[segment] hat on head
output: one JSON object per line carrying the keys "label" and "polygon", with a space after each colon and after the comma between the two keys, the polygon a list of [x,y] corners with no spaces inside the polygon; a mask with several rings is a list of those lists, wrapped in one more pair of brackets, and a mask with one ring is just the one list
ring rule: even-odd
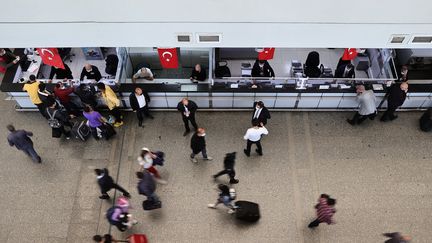
{"label": "hat on head", "polygon": [[121,207],[127,207],[129,206],[129,202],[128,202],[127,198],[123,197],[119,197],[117,200],[117,205]]}
{"label": "hat on head", "polygon": [[145,147],[144,148],[143,146],[142,151],[148,151],[149,152],[150,151],[149,148]]}

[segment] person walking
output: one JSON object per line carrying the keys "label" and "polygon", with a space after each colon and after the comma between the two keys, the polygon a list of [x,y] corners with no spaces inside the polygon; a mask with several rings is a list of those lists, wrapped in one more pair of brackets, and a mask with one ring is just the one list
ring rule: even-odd
{"label": "person walking", "polygon": [[387,109],[383,115],[380,120],[383,122],[395,120],[398,116],[393,114],[399,106],[402,106],[406,98],[406,95],[408,91],[408,84],[407,82],[403,82],[401,83],[396,83],[392,85],[387,95],[388,106]]}
{"label": "person walking", "polygon": [[[83,112],[83,116],[88,120],[88,125],[90,128],[93,137],[97,140],[101,138],[102,137],[102,133],[105,129],[104,124],[107,123],[106,119],[98,112],[93,110],[92,106],[86,105],[84,108]],[[100,134],[99,136],[98,131],[99,129]]]}
{"label": "person walking", "polygon": [[119,109],[120,104],[120,100],[119,100],[114,92],[109,86],[104,84],[100,82],[96,84],[98,88],[101,92],[102,97],[105,103],[110,111],[111,114],[115,119],[114,127],[119,127],[123,125],[123,119],[121,113]]}
{"label": "person walking", "polygon": [[359,110],[357,111],[352,119],[347,119],[347,122],[352,125],[356,125],[356,124],[360,125],[362,122],[368,118],[373,121],[376,116],[377,112],[376,107],[376,98],[374,93],[373,90],[366,90],[364,85],[358,85],[356,88],[357,95],[357,99],[359,102]]}
{"label": "person walking", "polygon": [[31,101],[38,109],[41,114],[47,119],[48,119],[48,117],[46,113],[46,108],[42,101],[40,100],[38,92],[40,82],[36,80],[36,76],[35,75],[31,75],[29,76],[29,80],[23,87],[23,91],[26,91],[29,96]]}
{"label": "person walking", "polygon": [[43,162],[41,158],[34,149],[33,143],[30,137],[33,136],[33,133],[28,131],[22,130],[16,130],[14,126],[10,124],[6,126],[10,133],[7,137],[10,146],[15,146],[17,149],[22,151],[27,155],[32,158],[33,161],[40,163]]}
{"label": "person walking", "polygon": [[155,192],[156,188],[156,184],[154,178],[148,171],[145,170],[143,171],[136,172],[136,175],[139,180],[137,187],[139,195],[144,195],[148,198],[146,199],[150,201],[154,203],[160,202],[158,195]]}
{"label": "person walking", "polygon": [[198,128],[191,138],[191,145],[192,152],[190,156],[192,162],[196,163],[199,161],[194,157],[201,152],[204,159],[207,160],[212,160],[213,158],[207,155],[206,144],[205,137],[206,133],[204,128]]}
{"label": "person walking", "polygon": [[332,218],[336,211],[334,207],[335,203],[336,205],[336,200],[330,197],[329,195],[325,194],[321,194],[320,198],[318,200],[318,204],[314,207],[316,208],[317,218],[308,225],[309,228],[313,228],[318,227],[320,223],[334,224],[334,222]]}
{"label": "person walking", "polygon": [[150,98],[147,92],[144,92],[141,88],[137,87],[136,89],[135,87],[135,92],[130,94],[129,101],[130,101],[130,105],[132,109],[137,115],[137,116],[139,123],[138,122],[139,127],[143,127],[142,122],[143,124],[143,115],[150,118],[150,119],[154,119],[154,118],[149,112],[148,103],[149,105],[150,99]]}
{"label": "person walking", "polygon": [[114,225],[122,232],[123,232],[130,228],[138,223],[138,221],[133,219],[132,215],[129,212],[130,206],[129,201],[127,198],[123,197],[119,197],[116,202],[114,206],[108,209],[106,216],[110,224]]}
{"label": "person walking", "polygon": [[256,101],[258,102],[254,102],[253,108],[254,106],[254,111],[252,115],[252,120],[258,120],[258,123],[263,123],[263,125],[266,125],[267,123],[267,119],[270,119],[271,117],[269,112],[262,101]]}
{"label": "person walking", "polygon": [[383,234],[386,238],[387,237],[391,239],[386,240],[385,243],[408,243],[413,239],[410,236],[406,235],[402,235],[402,234],[398,232],[393,232],[395,233],[385,233]]}
{"label": "person walking", "polygon": [[244,136],[244,140],[247,140],[247,146],[244,150],[245,155],[249,157],[250,156],[251,148],[252,144],[256,144],[257,148],[256,151],[261,157],[263,154],[261,143],[261,139],[262,135],[266,135],[268,134],[268,130],[264,127],[263,123],[258,123],[260,122],[256,119],[252,121],[252,127],[248,129],[245,135]]}
{"label": "person walking", "polygon": [[214,175],[213,176],[214,180],[215,179],[222,175],[226,174],[228,175],[230,179],[229,183],[232,184],[236,184],[240,181],[237,179],[235,179],[235,175],[236,175],[234,168],[236,156],[236,152],[231,152],[233,153],[227,153],[224,159],[224,170],[221,171]]}
{"label": "person walking", "polygon": [[131,196],[127,191],[116,183],[115,183],[113,179],[109,174],[108,169],[104,168],[105,169],[96,169],[94,170],[97,177],[97,181],[100,188],[102,195],[98,198],[103,199],[110,199],[110,196],[106,193],[112,189],[116,189],[122,192],[124,196],[130,198]]}
{"label": "person walking", "polygon": [[[146,170],[154,176],[156,181],[157,182],[161,184],[167,184],[167,182],[166,181],[161,179],[160,173],[158,171],[155,167],[156,163],[158,163],[158,161],[163,161],[163,153],[161,152],[153,152],[149,150],[150,149],[144,147],[143,149],[142,147],[141,153],[137,160],[140,166],[140,171]],[[161,163],[158,164],[161,165]]]}
{"label": "person walking", "polygon": [[192,101],[187,98],[183,98],[178,104],[177,106],[177,110],[181,112],[185,128],[185,132],[184,132],[183,136],[185,136],[190,133],[189,121],[195,129],[196,131],[198,128],[198,126],[195,120],[195,113],[198,108],[198,107],[195,102]]}
{"label": "person walking", "polygon": [[208,204],[208,207],[214,209],[216,209],[217,205],[221,203],[223,203],[225,206],[229,208],[228,212],[229,214],[233,214],[235,211],[235,207],[232,203],[235,199],[236,195],[235,191],[233,188],[229,188],[228,186],[223,184],[219,184],[218,187],[218,191],[220,192],[217,200],[216,203],[212,204]]}
{"label": "person walking", "polygon": [[[48,105],[50,106],[46,108],[46,113],[48,117],[48,123],[52,129],[53,131],[53,137],[60,138],[63,133],[69,141],[71,133],[70,131],[73,125],[70,121],[70,119],[74,115],[70,115],[66,112],[62,110],[57,107],[57,102],[53,101]],[[65,130],[65,126],[69,126],[69,130]]]}

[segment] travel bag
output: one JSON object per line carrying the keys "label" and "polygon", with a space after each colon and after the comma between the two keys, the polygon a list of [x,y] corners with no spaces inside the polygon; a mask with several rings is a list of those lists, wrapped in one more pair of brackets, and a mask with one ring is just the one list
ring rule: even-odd
{"label": "travel bag", "polygon": [[143,201],[142,205],[144,210],[151,210],[158,209],[162,207],[161,201],[154,201],[150,200],[147,200]]}
{"label": "travel bag", "polygon": [[103,137],[107,140],[108,140],[113,136],[117,133],[116,132],[114,128],[111,124],[107,123],[105,123],[104,126],[104,128],[102,132],[103,133]]}
{"label": "travel bag", "polygon": [[236,201],[235,204],[236,209],[235,210],[235,215],[237,219],[244,221],[251,222],[255,222],[259,220],[260,219],[260,215],[259,206],[257,203],[246,201]]}
{"label": "travel bag", "polygon": [[82,140],[80,141],[85,141],[90,137],[91,133],[91,132],[90,128],[86,125],[86,121],[83,121],[79,122],[75,122],[71,130],[72,135],[76,138]]}
{"label": "travel bag", "polygon": [[134,234],[128,237],[129,243],[148,243],[148,242],[147,238],[145,234]]}

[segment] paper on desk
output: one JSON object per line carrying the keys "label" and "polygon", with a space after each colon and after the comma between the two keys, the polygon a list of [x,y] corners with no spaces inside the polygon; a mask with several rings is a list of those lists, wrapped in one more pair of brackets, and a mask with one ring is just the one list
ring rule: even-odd
{"label": "paper on desk", "polygon": [[373,85],[373,90],[383,90],[383,85],[381,84],[373,84],[372,87]]}
{"label": "paper on desk", "polygon": [[231,83],[230,88],[238,88],[238,84],[232,84]]}
{"label": "paper on desk", "polygon": [[340,84],[339,87],[342,89],[348,89],[352,87],[344,84]]}
{"label": "paper on desk", "polygon": [[31,73],[35,72],[38,68],[38,66],[34,63],[33,62],[27,70],[27,72],[31,72]]}
{"label": "paper on desk", "polygon": [[319,87],[320,91],[321,89],[326,90],[330,88],[330,86],[328,85],[320,85]]}

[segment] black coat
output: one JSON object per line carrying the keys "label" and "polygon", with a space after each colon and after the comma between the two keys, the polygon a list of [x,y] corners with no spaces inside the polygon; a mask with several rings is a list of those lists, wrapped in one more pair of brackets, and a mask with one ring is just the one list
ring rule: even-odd
{"label": "black coat", "polygon": [[194,68],[193,70],[190,77],[193,79],[200,81],[204,81],[206,78],[206,73],[204,69],[201,69],[201,72],[197,72]]}
{"label": "black coat", "polygon": [[197,154],[203,150],[206,146],[205,137],[201,136],[198,136],[196,132],[195,132],[192,137],[191,140],[191,148],[193,152],[193,153]]}
{"label": "black coat", "polygon": [[96,97],[96,91],[93,86],[87,85],[83,86],[84,87],[79,86],[77,87],[74,93],[78,96],[83,103],[90,105],[94,108],[97,104]]}
{"label": "black coat", "polygon": [[[264,106],[261,111],[260,115],[258,117],[258,122],[262,122],[265,126],[267,123],[267,119],[270,119],[271,117],[269,112],[267,108]],[[254,109],[252,115],[252,121],[256,110],[255,109],[257,102],[254,102],[254,106],[253,104]]]}
{"label": "black coat", "polygon": [[[195,102],[194,102],[190,100],[189,101],[189,102],[187,106],[188,109],[191,114],[195,113],[198,108],[198,107]],[[182,114],[183,117],[184,115],[185,109],[183,104],[181,103],[183,102],[179,102],[177,106],[177,110],[181,112]]]}
{"label": "black coat", "polygon": [[420,129],[423,131],[428,132],[432,130],[432,120],[428,111],[424,113],[420,119],[419,124],[420,122]]}
{"label": "black coat", "polygon": [[92,71],[88,72],[84,67],[81,73],[80,80],[83,80],[85,76],[88,79],[96,79],[94,80],[99,81],[102,77],[101,73],[100,72],[96,66],[92,65]]}
{"label": "black coat", "polygon": [[64,64],[65,69],[57,68],[56,68],[53,66],[52,65],[51,72],[49,78],[49,79],[53,79],[53,78],[56,74],[56,78],[59,79],[73,79],[72,72],[69,67],[68,65]]}
{"label": "black coat", "polygon": [[404,102],[406,98],[406,92],[400,89],[400,83],[395,83],[397,84],[392,85],[388,93],[388,107],[391,108],[396,108],[402,105]]}
{"label": "black coat", "polygon": [[[135,111],[139,109],[140,108],[139,105],[138,101],[134,92],[130,94],[129,99],[131,108]],[[146,105],[147,107],[150,101],[150,98],[148,94],[148,93],[143,91],[143,94],[141,95],[144,95],[146,103]]]}
{"label": "black coat", "polygon": [[335,78],[355,78],[355,71],[353,67],[348,73],[346,77],[343,77],[343,73],[344,75],[346,65],[342,65],[338,67],[335,72]]}
{"label": "black coat", "polygon": [[108,170],[105,167],[104,170],[104,175],[100,178],[98,179],[98,183],[101,189],[103,190],[105,189],[107,191],[112,188],[113,184],[114,184],[114,180],[113,179],[109,174]]}
{"label": "black coat", "polygon": [[266,60],[262,69],[261,68],[259,65],[259,61],[257,59],[254,64],[252,70],[252,77],[275,77],[274,71],[273,70],[269,63]]}
{"label": "black coat", "polygon": [[236,153],[234,152],[235,153],[230,153],[226,154],[224,161],[224,169],[230,170],[234,170],[235,160]]}

